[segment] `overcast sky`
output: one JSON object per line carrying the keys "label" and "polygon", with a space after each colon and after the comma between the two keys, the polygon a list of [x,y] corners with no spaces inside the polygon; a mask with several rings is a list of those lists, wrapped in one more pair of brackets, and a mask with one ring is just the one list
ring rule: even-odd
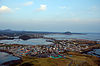
{"label": "overcast sky", "polygon": [[40,31],[47,31],[62,32],[66,31],[77,32],[100,32],[100,0],[0,0],[0,29],[8,29],[19,30],[23,30]]}

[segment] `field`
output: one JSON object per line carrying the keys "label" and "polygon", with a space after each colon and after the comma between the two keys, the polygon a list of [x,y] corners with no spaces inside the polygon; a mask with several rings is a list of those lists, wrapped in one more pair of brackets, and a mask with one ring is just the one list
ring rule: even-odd
{"label": "field", "polygon": [[15,65],[18,66],[99,66],[99,63],[100,59],[94,56],[85,55],[77,53],[69,52],[68,54],[71,54],[71,58],[69,55],[66,56],[66,58],[59,58],[55,59],[51,58],[38,58],[30,57],[26,57],[26,56],[22,58],[23,62],[21,64]]}

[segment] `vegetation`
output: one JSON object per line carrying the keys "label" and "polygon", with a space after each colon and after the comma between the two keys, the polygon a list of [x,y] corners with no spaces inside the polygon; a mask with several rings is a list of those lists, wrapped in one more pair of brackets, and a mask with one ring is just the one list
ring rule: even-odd
{"label": "vegetation", "polygon": [[31,38],[30,36],[26,35],[21,35],[23,36],[19,36],[19,39],[27,40]]}
{"label": "vegetation", "polygon": [[[59,58],[55,59],[51,58],[42,58],[28,57],[26,56],[22,58],[23,62],[21,64],[15,65],[18,66],[27,66],[25,65],[30,66],[99,66],[99,63],[100,59],[94,56],[79,54],[81,53],[68,52],[69,55],[66,56],[66,58]],[[71,53],[72,57],[69,56]]]}

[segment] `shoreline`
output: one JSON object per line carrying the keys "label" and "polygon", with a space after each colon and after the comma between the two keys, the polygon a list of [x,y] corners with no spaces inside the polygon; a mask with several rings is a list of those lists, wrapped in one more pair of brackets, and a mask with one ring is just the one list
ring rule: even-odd
{"label": "shoreline", "polygon": [[13,60],[5,62],[1,64],[0,65],[5,65],[6,66],[19,64],[19,63],[23,62],[22,59],[16,59],[18,60]]}
{"label": "shoreline", "polygon": [[0,48],[0,52],[4,52],[12,55],[21,59],[21,57],[15,55],[11,52],[5,50],[1,50]]}
{"label": "shoreline", "polygon": [[100,49],[100,44],[98,44],[93,46],[92,46],[87,49],[82,51],[81,53],[86,53],[90,51],[93,51],[95,49]]}
{"label": "shoreline", "polygon": [[5,50],[1,50],[0,48],[0,52],[2,52],[10,54],[13,56],[20,58],[19,59],[8,61],[1,64],[0,65],[10,65],[15,64],[13,65],[18,64],[22,62],[22,58],[13,54],[13,53]]}

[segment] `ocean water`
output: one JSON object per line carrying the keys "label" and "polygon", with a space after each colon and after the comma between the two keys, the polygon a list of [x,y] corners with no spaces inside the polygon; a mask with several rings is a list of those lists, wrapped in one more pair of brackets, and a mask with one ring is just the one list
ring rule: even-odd
{"label": "ocean water", "polygon": [[100,49],[95,49],[95,53],[100,55]]}
{"label": "ocean water", "polygon": [[45,37],[56,38],[54,39],[60,40],[73,39],[86,39],[91,40],[100,41],[100,33],[87,33],[83,35],[75,34],[69,35],[59,34],[55,34],[45,35]]}
{"label": "ocean water", "polygon": [[[58,34],[54,34],[44,35],[46,37],[53,38],[59,40],[73,39],[86,39],[91,40],[100,41],[100,33],[88,33],[84,35],[75,34],[71,35]],[[0,43],[9,44],[18,44],[31,45],[43,45],[52,44],[52,42],[47,42],[46,40],[48,39],[38,38],[36,39],[22,40],[21,39],[7,40],[0,40]]]}
{"label": "ocean water", "polygon": [[9,44],[18,44],[31,45],[41,45],[48,44],[52,44],[52,42],[46,42],[46,39],[38,38],[39,39],[35,39],[23,40],[19,39],[9,40],[0,40],[0,43]]}
{"label": "ocean water", "polygon": [[[100,49],[94,49],[93,51],[89,51],[88,53],[89,55],[93,55],[99,57],[100,57]],[[93,54],[94,53],[96,54]]]}
{"label": "ocean water", "polygon": [[2,64],[2,63],[14,60],[16,60],[21,59],[10,54],[4,52],[0,52],[0,64]]}

